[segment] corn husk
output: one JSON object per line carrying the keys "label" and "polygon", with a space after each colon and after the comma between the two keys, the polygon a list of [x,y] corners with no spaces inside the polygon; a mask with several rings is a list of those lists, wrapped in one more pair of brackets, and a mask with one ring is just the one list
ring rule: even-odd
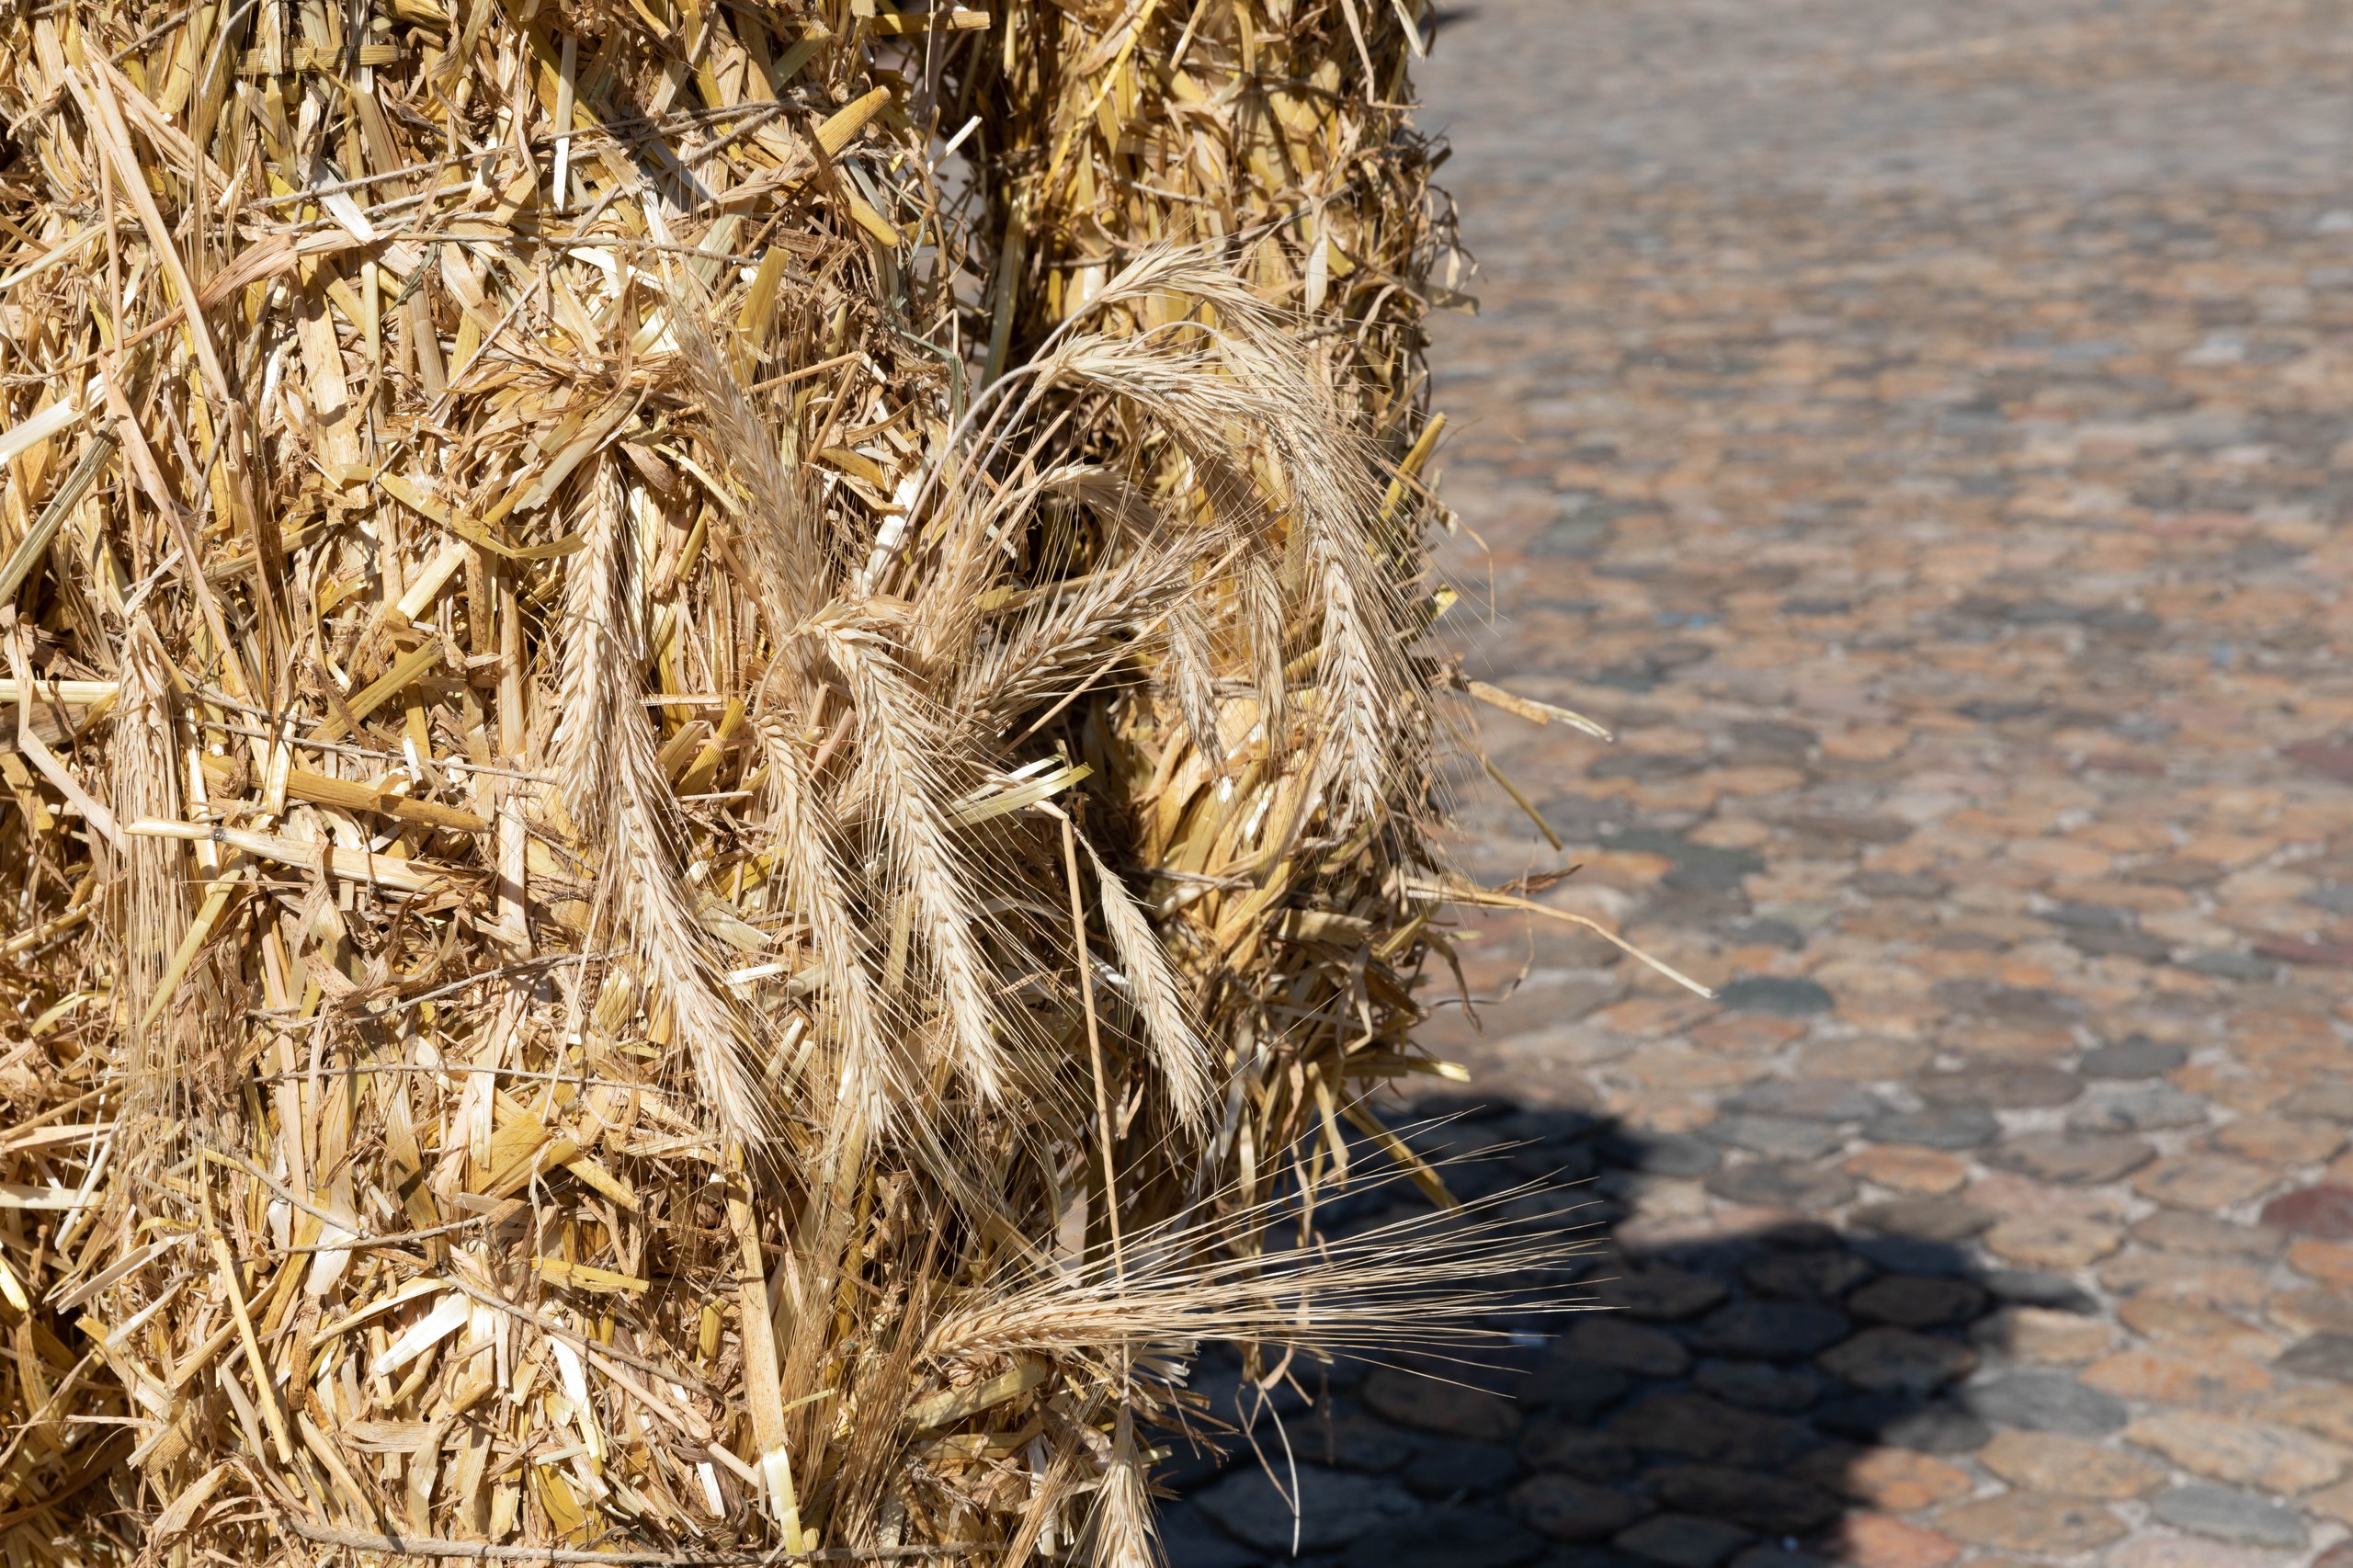
{"label": "corn husk", "polygon": [[[1040,315],[1007,278],[1061,266],[1007,241],[995,142],[962,195],[945,149],[964,116],[1017,125],[989,15],[650,4],[199,4],[165,17],[85,0],[0,22],[0,107],[23,153],[7,178],[0,562],[6,937],[0,1145],[0,1538],[13,1562],[351,1550],[368,1556],[626,1552],[683,1563],[750,1553],[1143,1559],[1154,1445],[1199,1421],[1183,1369],[1204,1338],[1318,1354],[1463,1335],[1497,1272],[1558,1250],[1449,1213],[1334,1245],[1310,1244],[1314,1200],[1347,1178],[1348,1121],[1444,1189],[1358,1101],[1366,1085],[1422,1069],[1406,1040],[1445,883],[1426,846],[1441,663],[1415,650],[1435,601],[1421,578],[1415,305],[1274,286],[1267,249],[1148,228]],[[1429,253],[1419,230],[1379,264],[1413,273]],[[1346,222],[1404,222],[1383,197]]]}

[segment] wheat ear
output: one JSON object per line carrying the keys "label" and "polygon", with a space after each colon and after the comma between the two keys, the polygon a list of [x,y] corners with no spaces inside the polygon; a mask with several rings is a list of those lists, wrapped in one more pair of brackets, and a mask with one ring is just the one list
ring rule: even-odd
{"label": "wheat ear", "polygon": [[982,1097],[995,1099],[1005,1087],[1005,1072],[986,978],[988,967],[977,937],[980,906],[947,810],[952,796],[942,775],[949,752],[943,726],[876,635],[843,612],[814,618],[804,629],[835,668],[850,695],[862,776],[872,791],[877,827],[890,851],[894,883],[912,904],[932,960],[959,1066]]}
{"label": "wheat ear", "polygon": [[835,826],[819,796],[803,746],[782,720],[769,716],[758,724],[776,804],[774,830],[795,904],[810,924],[824,1004],[821,1026],[842,1055],[842,1092],[864,1101],[870,1119],[879,1123],[917,1087],[919,1068],[892,1049],[885,1031],[860,937],[862,925],[855,909],[851,881],[838,854]]}
{"label": "wheat ear", "polygon": [[1180,1120],[1199,1128],[1205,1120],[1211,1088],[1210,1053],[1183,1002],[1181,983],[1158,937],[1120,878],[1106,864],[1083,835],[1078,837],[1097,875],[1105,924],[1128,987],[1128,995],[1138,1016]]}
{"label": "wheat ear", "polygon": [[1108,1460],[1098,1485],[1093,1518],[1090,1560],[1092,1568],[1161,1568],[1163,1560],[1153,1526],[1153,1512],[1144,1465],[1134,1434],[1134,1415],[1124,1403],[1119,1407]]}
{"label": "wheat ear", "polygon": [[621,483],[608,462],[591,476],[586,548],[573,558],[566,578],[567,636],[560,677],[561,711],[553,741],[566,811],[587,844],[602,849],[598,907],[617,910],[647,971],[670,1004],[676,1033],[688,1048],[699,1085],[728,1131],[752,1145],[765,1142],[774,1125],[751,1064],[752,1031],[749,1021],[725,992],[722,971],[678,869],[682,838],[677,802],[657,761],[654,723],[639,699],[644,650],[637,618],[639,551]]}

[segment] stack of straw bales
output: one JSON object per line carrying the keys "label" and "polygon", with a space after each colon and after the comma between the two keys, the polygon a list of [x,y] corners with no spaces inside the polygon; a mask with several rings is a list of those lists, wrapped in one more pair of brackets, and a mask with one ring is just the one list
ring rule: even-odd
{"label": "stack of straw bales", "polygon": [[1425,1069],[1405,1038],[1449,881],[1427,849],[1444,665],[1415,642],[1440,600],[1425,578],[1418,323],[1446,238],[1400,108],[1410,19],[1365,6],[936,9],[626,0],[201,0],[179,9],[62,0],[0,19],[0,258],[1,892],[13,912],[0,971],[0,1541],[11,1564],[413,1555],[695,1562],[814,1552],[835,1559],[1147,1561],[1153,1446],[1198,1419],[1182,1374],[1204,1339],[1302,1356],[1468,1333],[1496,1271],[1547,1262],[1546,1244],[1449,1214],[1334,1245],[1306,1245],[1314,1198],[1347,1179],[1350,1121],[1444,1189],[1358,1103],[1367,1085]]}

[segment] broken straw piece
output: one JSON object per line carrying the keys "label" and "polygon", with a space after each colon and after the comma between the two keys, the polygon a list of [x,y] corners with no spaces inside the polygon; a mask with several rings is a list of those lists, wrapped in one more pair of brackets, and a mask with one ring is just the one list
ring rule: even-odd
{"label": "broken straw piece", "polygon": [[[388,1346],[369,1367],[369,1377],[380,1377],[404,1366],[467,1323],[472,1310],[467,1298],[455,1292],[443,1294],[427,1315],[405,1330]],[[569,1349],[557,1342],[558,1350]]]}

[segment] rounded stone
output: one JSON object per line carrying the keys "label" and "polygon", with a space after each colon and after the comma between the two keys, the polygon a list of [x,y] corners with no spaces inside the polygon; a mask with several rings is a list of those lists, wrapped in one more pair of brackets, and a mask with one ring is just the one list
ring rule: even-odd
{"label": "rounded stone", "polygon": [[2086,1368],[2081,1376],[2086,1385],[2130,1401],[2215,1410],[2242,1410],[2275,1385],[2268,1369],[2248,1358],[2202,1343],[2192,1341],[2142,1346],[2112,1354]]}
{"label": "rounded stone", "polygon": [[2278,1254],[2286,1240],[2280,1231],[2268,1225],[2241,1225],[2217,1217],[2161,1209],[2132,1225],[2133,1238],[2165,1251],[2211,1256],[2272,1257]]}
{"label": "rounded stone", "polygon": [[2283,1113],[2290,1117],[2334,1120],[2342,1123],[2353,1123],[2353,1084],[2340,1081],[2322,1084],[2302,1090],[2282,1108]]}
{"label": "rounded stone", "polygon": [[1784,1368],[1753,1360],[1711,1360],[1700,1363],[1692,1381],[1699,1392],[1745,1408],[1792,1414],[1811,1408],[1820,1398],[1824,1385],[1813,1371],[1801,1367]]}
{"label": "rounded stone", "polygon": [[2040,1179],[2069,1185],[2100,1185],[2123,1177],[2155,1157],[2156,1150],[2143,1140],[2131,1135],[2075,1132],[2038,1132],[2023,1134],[2002,1144],[1986,1155],[1987,1163]]}
{"label": "rounded stone", "polygon": [[2006,1551],[2063,1556],[2090,1552],[2118,1540],[2127,1532],[2123,1521],[2099,1502],[2026,1492],[2013,1492],[1950,1507],[1938,1516],[1936,1523],[1945,1533],[1966,1543]]}
{"label": "rounded stone", "polygon": [[1735,1113],[1719,1118],[1705,1130],[1704,1135],[1725,1145],[1778,1160],[1808,1161],[1834,1153],[1846,1144],[1846,1136],[1835,1124],[1820,1120],[1756,1113]]}
{"label": "rounded stone", "polygon": [[2224,1125],[2212,1137],[2215,1145],[2277,1169],[2310,1165],[2327,1159],[2342,1147],[2347,1138],[2343,1129],[2317,1120],[2275,1117],[2248,1116]]}
{"label": "rounded stone", "polygon": [[[2143,1534],[2105,1553],[2100,1568],[2277,1568],[2276,1557],[2194,1537]],[[2310,1568],[2353,1568],[2353,1562],[2325,1556],[2312,1563]]]}
{"label": "rounded stone", "polygon": [[2313,1334],[2291,1347],[2276,1363],[2282,1369],[2296,1375],[2325,1378],[2353,1384],[2353,1332]]}
{"label": "rounded stone", "polygon": [[1779,1541],[1748,1547],[1730,1560],[1727,1568],[1834,1568],[1830,1561],[1810,1551],[1790,1550]]}
{"label": "rounded stone", "polygon": [[1616,1437],[1549,1416],[1530,1424],[1518,1446],[1520,1461],[1531,1471],[1561,1472],[1596,1483],[1621,1481],[1635,1472],[1636,1461],[1632,1450]]}
{"label": "rounded stone", "polygon": [[1900,1235],[1858,1236],[1849,1243],[1859,1254],[1881,1269],[1893,1273],[1921,1276],[1957,1277],[1972,1273],[1972,1259],[1968,1253],[1953,1243]]}
{"label": "rounded stone", "polygon": [[2007,1430],[1998,1433],[1979,1453],[1979,1461],[2002,1479],[2029,1491],[2108,1500],[2120,1500],[2143,1495],[2165,1483],[2165,1469],[2137,1455],[2059,1434]]}
{"label": "rounded stone", "polygon": [[1831,993],[1816,982],[1797,977],[1746,977],[1731,982],[1720,990],[1719,1000],[1728,1012],[1753,1012],[1790,1017],[1807,1017],[1830,1011],[1835,1003]]}
{"label": "rounded stone", "polygon": [[1523,1391],[1522,1398],[1528,1404],[1555,1408],[1571,1420],[1590,1422],[1623,1400],[1632,1385],[1623,1370],[1571,1357],[1556,1340],[1553,1351],[1540,1366]]}
{"label": "rounded stone", "polygon": [[1621,1130],[1601,1137],[1594,1146],[1600,1157],[1613,1165],[1655,1176],[1699,1176],[1715,1167],[1722,1156],[1721,1146],[1707,1140],[1680,1133],[1647,1132],[1638,1134]]}
{"label": "rounded stone", "polygon": [[1785,1467],[1823,1444],[1806,1425],[1787,1418],[1745,1411],[1700,1394],[1666,1392],[1620,1412],[1610,1423],[1610,1433],[1634,1449],[1706,1462],[1769,1469]]}
{"label": "rounded stone", "polygon": [[2271,1173],[2249,1162],[2221,1155],[2189,1153],[2168,1157],[2137,1173],[2133,1182],[2134,1190],[2164,1205],[2207,1213],[2234,1205],[2259,1193],[2275,1180]]}
{"label": "rounded stone", "polygon": [[1619,1533],[1648,1512],[1652,1506],[1631,1494],[1559,1474],[1546,1473],[1532,1477],[1513,1489],[1506,1502],[1514,1517],[1529,1528],[1556,1540],[1579,1542],[1605,1540]]}
{"label": "rounded stone", "polygon": [[2136,1034],[2119,1043],[2104,1046],[2085,1053],[2078,1069],[2086,1077],[2117,1080],[2135,1080],[2159,1077],[2185,1064],[2189,1052],[2184,1046],[2155,1041]]}
{"label": "rounded stone", "polygon": [[1962,1186],[1969,1177],[1969,1163],[1954,1153],[1911,1145],[1878,1144],[1859,1151],[1844,1161],[1844,1169],[1861,1179],[1904,1192],[1932,1195],[1949,1193]]}
{"label": "rounded stone", "polygon": [[2347,1400],[2340,1390],[2324,1385],[2305,1385],[2286,1390],[2263,1403],[2255,1413],[2260,1420],[2293,1426],[2348,1447],[2353,1447],[2353,1400]]}
{"label": "rounded stone", "polygon": [[2022,1370],[2002,1374],[1964,1389],[1961,1396],[1967,1408],[1994,1425],[2086,1437],[2103,1436],[2125,1426],[2128,1416],[2123,1403],[2110,1394],[2088,1388],[2074,1378],[2050,1371]]}
{"label": "rounded stone", "polygon": [[1832,1533],[1833,1558],[1844,1568],[1944,1568],[1961,1554],[1959,1546],[1946,1535],[1915,1523],[1885,1515],[1863,1514],[1842,1519]]}
{"label": "rounded stone", "polygon": [[2266,1270],[2245,1260],[2203,1258],[2128,1248],[2099,1265],[2097,1280],[2110,1292],[2120,1297],[2148,1290],[2222,1310],[2254,1310],[2274,1292]]}
{"label": "rounded stone", "polygon": [[1775,1359],[1790,1359],[1810,1355],[1837,1341],[1850,1327],[1844,1314],[1826,1307],[1788,1302],[1749,1301],[1726,1306],[1704,1320],[1693,1335],[1693,1345],[1703,1353]]}
{"label": "rounded stone", "polygon": [[1997,1298],[2006,1302],[2077,1313],[2097,1312],[2098,1302],[2078,1285],[2062,1276],[2040,1270],[2007,1268],[1986,1269],[1977,1278]]}
{"label": "rounded stone", "polygon": [[1664,1468],[1645,1476],[1665,1506],[1688,1514],[1728,1520],[1745,1528],[1766,1535],[1791,1536],[1808,1534],[1835,1519],[1842,1510],[1835,1498],[1798,1481],[1722,1466],[1692,1465]]}
{"label": "rounded stone", "polygon": [[1587,1314],[1566,1335],[1567,1352],[1582,1359],[1646,1377],[1671,1378],[1681,1376],[1690,1366],[1690,1353],[1679,1340],[1661,1330],[1642,1325],[1614,1314]]}
{"label": "rounded stone", "polygon": [[2000,1108],[2050,1108],[2068,1103],[2082,1094],[2084,1085],[2075,1074],[2047,1064],[2033,1062],[1984,1062],[1948,1072],[1925,1074],[1912,1081],[1912,1086],[1923,1100],[1934,1105],[1981,1105]]}
{"label": "rounded stone", "polygon": [[1361,1397],[1376,1414],[1396,1424],[1420,1431],[1477,1442],[1507,1443],[1518,1437],[1523,1418],[1515,1402],[1491,1391],[1385,1368],[1376,1370],[1365,1382]]}
{"label": "rounded stone", "polygon": [[1919,1145],[1944,1151],[1961,1151],[1981,1148],[2000,1137],[2000,1124],[1993,1111],[1981,1104],[1934,1106],[1916,1112],[1892,1112],[1866,1123],[1865,1134],[1875,1142]]}
{"label": "rounded stone", "polygon": [[1847,1310],[1861,1320],[1907,1328],[1921,1329],[1965,1324],[1983,1314],[1988,1302],[1986,1291],[1964,1279],[1893,1275],[1874,1281],[1847,1297]]}
{"label": "rounded stone", "polygon": [[1813,1420],[1821,1430],[1858,1441],[1932,1455],[1968,1454],[1985,1444],[1993,1430],[1973,1413],[1945,1399],[1927,1401],[1913,1393],[1863,1392],[1824,1405],[1813,1414]]}
{"label": "rounded stone", "polygon": [[1322,1447],[1324,1461],[1347,1470],[1376,1473],[1394,1470],[1422,1449],[1427,1439],[1404,1431],[1352,1406],[1336,1405],[1328,1409],[1324,1419],[1310,1423],[1308,1428],[1313,1435],[1306,1445],[1310,1452]]}
{"label": "rounded stone", "polygon": [[2296,1233],[2329,1240],[2353,1240],[2353,1187],[2324,1184],[2284,1194],[2265,1203],[2261,1215],[2263,1224]]}
{"label": "rounded stone", "polygon": [[1595,1294],[1603,1305],[1620,1308],[1634,1318],[1672,1323],[1693,1318],[1722,1302],[1729,1292],[1722,1283],[1707,1276],[1669,1268],[1652,1268],[1601,1282]]}
{"label": "rounded stone", "polygon": [[1996,1358],[2034,1364],[2070,1365],[2091,1360],[2113,1347],[2114,1329],[2104,1322],[2077,1313],[2034,1307],[2006,1307],[1972,1326],[1972,1339],[1984,1351]]}
{"label": "rounded stone", "polygon": [[1290,1500],[1261,1466],[1240,1466],[1194,1497],[1200,1509],[1235,1539],[1264,1552],[1290,1554],[1295,1534],[1300,1552],[1329,1551],[1345,1547],[1369,1532],[1417,1513],[1421,1506],[1392,1481],[1302,1464],[1297,1470],[1296,1516]]}
{"label": "rounded stone", "polygon": [[2209,1119],[2208,1101],[2160,1081],[2100,1091],[2070,1111],[2066,1125],[2071,1129],[2088,1132],[2124,1133],[2200,1125]]}
{"label": "rounded stone", "polygon": [[1768,1297],[1810,1302],[1830,1302],[1840,1299],[1851,1289],[1872,1277],[1874,1270],[1869,1263],[1847,1251],[1813,1250],[1771,1254],[1744,1265],[1741,1275],[1752,1289]]}
{"label": "rounded stone", "polygon": [[1796,1070],[1802,1077],[1855,1083],[1890,1082],[1903,1078],[1927,1062],[1931,1055],[1928,1046],[1915,1040],[1881,1038],[1812,1040],[1800,1050]]}
{"label": "rounded stone", "polygon": [[2353,1289],[2353,1244],[2302,1239],[2290,1246],[2286,1262],[2298,1273],[2323,1284],[2342,1289]]}
{"label": "rounded stone", "polygon": [[2353,1297],[2316,1287],[2275,1293],[2263,1306],[2269,1320],[2300,1335],[2353,1335]]}
{"label": "rounded stone", "polygon": [[1818,1212],[1837,1208],[1854,1197],[1855,1182],[1842,1171],[1761,1160],[1716,1171],[1707,1179],[1708,1191],[1733,1202],[1807,1212]]}
{"label": "rounded stone", "polygon": [[1870,1328],[1818,1357],[1823,1369],[1853,1386],[1870,1391],[1927,1393],[1968,1375],[1977,1366],[1976,1353],[1960,1342],[1891,1327]]}
{"label": "rounded stone", "polygon": [[1614,1537],[1613,1545],[1649,1562],[1669,1568],[1716,1568],[1753,1540],[1751,1533],[1723,1521],[1688,1515],[1662,1514]]}
{"label": "rounded stone", "polygon": [[1908,1198],[1864,1206],[1852,1216],[1858,1225],[1881,1233],[1933,1242],[1956,1243],[1978,1234],[1995,1223],[1999,1216],[1988,1209],[1947,1196]]}
{"label": "rounded stone", "polygon": [[2113,1227],[2079,1216],[2048,1212],[2015,1216],[1995,1225],[1984,1238],[1987,1249],[2011,1262],[2038,1267],[2069,1269],[2084,1267],[2113,1253],[2121,1244],[2122,1235]]}
{"label": "rounded stone", "polygon": [[1348,1568],[1518,1568],[1542,1555],[1546,1546],[1540,1539],[1492,1509],[1437,1508],[1359,1538],[1346,1560]]}
{"label": "rounded stone", "polygon": [[2183,1468],[2206,1478],[2277,1494],[2303,1493],[2335,1481],[2346,1469],[2345,1452],[2335,1445],[2299,1430],[2203,1412],[2167,1410],[2134,1421],[2125,1433],[2128,1441],[2162,1454]]}
{"label": "rounded stone", "polygon": [[1260,1568],[1263,1554],[1240,1543],[1213,1524],[1188,1497],[1159,1506],[1153,1523],[1165,1562],[1189,1568]]}
{"label": "rounded stone", "polygon": [[[1905,1449],[1881,1447],[1841,1453],[1827,1451],[1812,1459],[1804,1468],[1807,1477],[1846,1496],[1888,1512],[1911,1512],[1969,1494],[1977,1484],[1969,1471],[1945,1460]],[[1834,1469],[1829,1461],[1835,1457],[1838,1461]]]}
{"label": "rounded stone", "polygon": [[1518,1479],[1521,1467],[1514,1448],[1505,1445],[1444,1440],[1435,1442],[1413,1458],[1399,1473],[1410,1492],[1426,1500],[1443,1503],[1469,1495],[1492,1493]]}
{"label": "rounded stone", "polygon": [[1728,1111],[1835,1122],[1860,1121],[1886,1108],[1879,1097],[1848,1083],[1819,1078],[1771,1079],[1747,1087],[1726,1102]]}
{"label": "rounded stone", "polygon": [[2169,1490],[2152,1500],[2151,1512],[2158,1520],[2184,1530],[2238,1544],[2293,1550],[2308,1545],[2309,1534],[2297,1511],[2254,1494],[2210,1484],[2189,1484]]}

